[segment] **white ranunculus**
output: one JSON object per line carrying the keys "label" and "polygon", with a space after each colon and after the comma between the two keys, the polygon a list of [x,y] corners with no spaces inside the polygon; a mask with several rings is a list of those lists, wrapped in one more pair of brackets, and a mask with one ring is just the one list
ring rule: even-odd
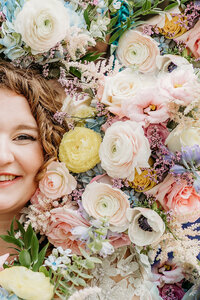
{"label": "white ranunculus", "polygon": [[133,181],[135,176],[135,168],[140,174],[140,168],[148,168],[149,166],[148,162],[151,152],[148,140],[145,136],[142,126],[138,123],[133,121],[127,121],[123,122],[119,121],[111,125],[106,131],[103,141],[100,146],[99,154],[101,161],[102,168],[105,169],[108,175],[114,178],[126,178],[131,181]]}
{"label": "white ranunculus", "polygon": [[22,9],[18,14],[14,23],[14,27],[16,32],[22,34],[22,40],[30,47],[33,54],[41,53],[49,50],[66,37],[69,26],[69,17],[66,9],[62,0],[30,0],[26,1]]}
{"label": "white ranunculus", "polygon": [[148,73],[156,71],[156,58],[160,53],[159,48],[157,43],[154,39],[135,30],[127,30],[122,36],[119,41],[117,52],[117,56],[120,62],[127,67],[134,66],[138,67],[138,70],[143,73]]}
{"label": "white ranunculus", "polygon": [[7,268],[0,272],[0,285],[4,288],[9,292],[11,292],[15,294],[19,297],[23,299],[30,300],[51,300],[53,296],[53,292],[54,286],[50,282],[50,278],[46,277],[43,273],[39,272],[34,272],[24,267],[20,266],[13,266],[15,267]]}
{"label": "white ranunculus", "polygon": [[174,129],[169,135],[166,140],[165,143],[171,152],[181,151],[181,147],[197,145],[200,145],[200,129],[198,128],[193,127],[190,127],[181,129],[178,128]]}
{"label": "white ranunculus", "polygon": [[131,241],[138,246],[146,246],[158,241],[163,234],[165,230],[165,225],[161,217],[153,210],[146,208],[138,207],[136,207],[132,209],[131,208],[127,209],[127,217],[130,223],[129,225],[128,234]]}
{"label": "white ranunculus", "polygon": [[[116,114],[121,116],[121,106],[124,101],[128,99],[130,99],[135,95],[137,90],[141,87],[141,81],[138,74],[132,70],[130,69],[126,69],[113,76],[105,76],[104,79],[104,84],[103,91],[102,95],[99,95],[100,102],[106,105],[112,113]],[[102,87],[99,88],[102,89]]]}
{"label": "white ranunculus", "polygon": [[[156,60],[156,64],[159,70],[162,71],[166,72],[170,72],[174,69],[178,68],[187,69],[193,70],[193,68],[192,64],[189,63],[188,60],[183,57],[176,55],[167,54],[165,55],[161,55],[157,56]],[[174,63],[174,67],[173,65]]]}
{"label": "white ranunculus", "polygon": [[90,216],[97,220],[100,219],[107,218],[110,226],[109,227],[111,231],[118,232],[122,232],[128,228],[128,220],[126,216],[126,211],[130,206],[127,195],[119,189],[115,188],[108,184],[102,183],[92,182],[86,186],[85,190],[82,196],[82,203],[83,207],[88,214]]}

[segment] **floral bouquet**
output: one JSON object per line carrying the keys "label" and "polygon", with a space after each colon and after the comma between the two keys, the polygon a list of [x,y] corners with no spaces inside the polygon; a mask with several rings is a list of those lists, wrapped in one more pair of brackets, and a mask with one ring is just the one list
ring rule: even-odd
{"label": "floral bouquet", "polygon": [[1,236],[4,240],[15,245],[20,253],[12,264],[3,264],[9,255],[1,256],[0,299],[57,299],[117,300],[124,296],[128,299],[154,300],[191,299],[198,291],[200,270],[199,257],[200,242],[198,236],[200,209],[200,22],[200,2],[149,0],[134,1],[98,0],[91,1],[31,0],[1,1],[1,29],[0,50],[3,58],[10,60],[16,65],[24,67],[35,65],[48,78],[57,78],[67,94],[61,111],[54,115],[55,121],[61,124],[66,119],[69,128],[59,146],[59,159],[49,164],[36,192],[30,201],[30,205],[24,208],[16,230],[13,222],[7,236]]}

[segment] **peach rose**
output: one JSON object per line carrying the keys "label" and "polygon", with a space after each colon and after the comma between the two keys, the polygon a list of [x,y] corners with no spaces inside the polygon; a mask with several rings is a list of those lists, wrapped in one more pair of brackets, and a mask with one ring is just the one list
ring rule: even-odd
{"label": "peach rose", "polygon": [[156,58],[160,53],[158,45],[156,41],[150,37],[139,32],[134,30],[127,30],[122,36],[119,41],[117,52],[117,57],[121,63],[127,67],[136,66],[140,72],[145,73],[154,72],[156,69]]}
{"label": "peach rose", "polygon": [[168,98],[167,98],[161,94],[159,90],[155,87],[153,88],[147,88],[140,91],[134,96],[130,99],[122,103],[122,110],[125,116],[129,118],[130,120],[134,121],[139,122],[144,125],[147,125],[151,123],[154,124],[166,121],[169,117],[168,106]]}
{"label": "peach rose", "polygon": [[81,241],[77,241],[71,232],[72,229],[78,226],[80,226],[86,228],[90,226],[88,222],[82,217],[78,211],[71,208],[66,208],[62,207],[64,208],[56,208],[52,210],[51,211],[51,221],[50,225],[46,234],[49,240],[55,247],[59,247],[60,246],[64,249],[71,249],[73,253],[78,254],[80,254],[79,247],[84,245]]}
{"label": "peach rose", "polygon": [[162,219],[154,210],[146,208],[138,207],[136,207],[132,209],[131,208],[127,209],[127,217],[130,223],[129,225],[128,234],[131,241],[138,246],[144,246],[149,245],[158,241],[163,234],[165,230],[165,225]]}
{"label": "peach rose", "polygon": [[82,203],[83,207],[88,214],[92,217],[96,219],[101,219],[105,217],[107,218],[110,226],[110,230],[116,232],[122,232],[128,228],[128,221],[126,217],[126,210],[130,206],[127,195],[119,189],[115,188],[108,184],[94,182],[87,185],[83,194],[82,195]]}
{"label": "peach rose", "polygon": [[[176,216],[188,214],[192,214],[190,213],[197,211],[195,210],[200,210],[200,195],[197,194],[193,186],[187,186],[187,183],[183,181],[177,183],[172,175],[167,175],[163,182],[162,182],[147,192],[145,193],[153,195],[161,204],[165,210],[172,210]],[[193,221],[193,219],[190,220]]]}
{"label": "peach rose", "polygon": [[101,161],[102,168],[106,171],[108,175],[114,178],[126,178],[130,181],[134,181],[135,171],[135,167],[137,170],[140,174],[140,168],[148,168],[149,166],[148,162],[151,152],[148,140],[144,135],[144,132],[140,124],[133,121],[129,121],[121,122],[121,121],[113,124],[107,129],[100,148],[99,154]]}
{"label": "peach rose", "polygon": [[56,199],[61,197],[67,194],[70,194],[76,187],[77,183],[75,179],[69,172],[64,163],[57,162],[53,162],[48,165],[47,170],[44,176],[40,182],[39,183],[39,187],[41,192],[47,197],[51,199]]}
{"label": "peach rose", "polygon": [[178,41],[182,41],[186,43],[186,45],[188,48],[193,54],[196,58],[199,58],[200,56],[200,19],[193,28],[181,36],[182,37],[177,38]]}

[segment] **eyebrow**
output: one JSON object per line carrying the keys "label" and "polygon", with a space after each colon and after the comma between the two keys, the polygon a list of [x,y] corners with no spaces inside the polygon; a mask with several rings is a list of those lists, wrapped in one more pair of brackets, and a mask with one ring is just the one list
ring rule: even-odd
{"label": "eyebrow", "polygon": [[23,129],[29,130],[33,130],[38,132],[38,127],[34,125],[28,124],[29,125],[24,124],[20,124],[16,126],[15,129],[16,130],[25,130]]}

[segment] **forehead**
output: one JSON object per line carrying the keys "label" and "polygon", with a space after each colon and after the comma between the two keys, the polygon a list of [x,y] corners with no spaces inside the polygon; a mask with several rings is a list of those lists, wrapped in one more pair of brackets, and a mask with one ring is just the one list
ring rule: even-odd
{"label": "forehead", "polygon": [[5,120],[3,119],[7,118],[7,120],[11,120],[15,123],[24,123],[29,122],[35,124],[36,124],[36,122],[31,112],[31,110],[27,100],[23,95],[19,95],[12,91],[7,89],[0,89],[0,120]]}

